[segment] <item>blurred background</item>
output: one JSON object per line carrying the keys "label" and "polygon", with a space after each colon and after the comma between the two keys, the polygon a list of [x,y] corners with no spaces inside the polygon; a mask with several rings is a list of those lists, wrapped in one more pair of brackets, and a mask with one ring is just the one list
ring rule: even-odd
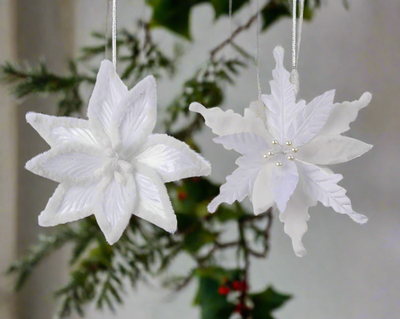
{"label": "blurred background", "polygon": [[[345,175],[341,185],[347,189],[355,210],[369,217],[369,223],[361,226],[321,205],[310,209],[309,231],[303,239],[308,253],[302,260],[294,256],[289,237],[283,233],[283,226],[277,219],[273,226],[270,254],[268,260],[258,260],[252,264],[250,285],[257,290],[269,282],[280,290],[293,294],[294,298],[275,315],[279,319],[398,319],[400,311],[399,295],[400,283],[400,197],[399,170],[400,110],[398,99],[400,86],[400,1],[350,0],[350,9],[346,11],[341,0],[326,0],[311,22],[304,23],[299,70],[301,77],[301,97],[308,100],[330,89],[336,89],[336,101],[355,100],[366,90],[373,94],[372,103],[360,113],[347,135],[375,145],[371,152],[354,161],[332,167],[335,172]],[[53,115],[57,110],[54,98],[15,101],[3,85],[0,89],[0,272],[4,272],[8,265],[25,251],[41,230],[37,224],[37,216],[43,209],[57,184],[24,171],[24,162],[47,149],[46,144],[25,121],[25,113],[29,110]],[[0,63],[9,60],[27,61],[34,64],[43,56],[49,67],[58,72],[65,72],[68,59],[76,56],[79,48],[93,43],[90,32],[105,30],[106,0],[0,0]],[[63,249],[42,264],[19,295],[12,293],[12,278],[0,277],[0,319],[50,319],[55,307],[51,292],[67,279],[68,249]],[[129,296],[115,315],[109,312],[100,313],[90,308],[86,317],[90,319],[123,318],[154,319],[199,318],[198,309],[191,306],[196,284],[191,285],[185,293],[175,294],[162,288],[157,280],[127,292]],[[211,5],[197,5],[191,15],[192,44],[181,40],[186,51],[179,63],[176,78],[158,82],[158,99],[163,103],[174,98],[174,94],[202,63],[208,59],[210,49],[229,36],[229,20],[225,16],[214,23]],[[260,37],[261,79],[263,92],[269,92],[268,82],[274,65],[272,51],[277,44],[286,48],[286,67],[290,67],[291,21],[286,19],[278,22]],[[222,183],[234,168],[236,155],[212,143],[212,133],[205,127],[197,136],[203,154],[213,165],[212,180]],[[231,108],[241,113],[257,95],[255,68],[251,67],[242,72],[235,85],[226,88],[227,97],[222,107]],[[137,19],[151,16],[151,9],[144,9],[142,0],[119,0],[119,26],[134,29]],[[255,25],[237,38],[237,42],[251,53],[255,51]],[[154,32],[155,40],[168,51],[176,40],[169,32],[159,29]],[[234,25],[243,24],[255,11],[255,1],[234,15]],[[187,260],[181,258],[174,266],[174,272],[187,270]]]}

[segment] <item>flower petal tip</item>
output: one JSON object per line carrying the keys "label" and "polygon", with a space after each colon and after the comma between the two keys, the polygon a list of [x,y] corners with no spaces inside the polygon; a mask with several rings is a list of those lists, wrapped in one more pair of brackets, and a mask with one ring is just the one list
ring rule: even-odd
{"label": "flower petal tip", "polygon": [[360,99],[365,101],[366,104],[369,104],[372,99],[372,95],[371,93],[367,91],[368,92],[364,92]]}
{"label": "flower petal tip", "polygon": [[212,214],[214,214],[216,211],[218,207],[221,203],[218,200],[214,199],[207,207],[208,212]]}
{"label": "flower petal tip", "polygon": [[156,80],[154,76],[153,75],[149,75],[145,77],[142,81],[143,82],[147,82],[152,83],[150,84],[156,86]]}
{"label": "flower petal tip", "polygon": [[28,112],[25,117],[27,122],[28,123],[32,125],[32,123],[34,123],[36,121],[37,117],[37,113],[33,112]]}
{"label": "flower petal tip", "polygon": [[282,55],[284,55],[284,51],[285,52],[283,47],[279,45],[275,47],[274,52],[274,53],[278,53]]}
{"label": "flower petal tip", "polygon": [[197,102],[194,102],[190,104],[189,109],[190,111],[199,113],[204,109],[206,108],[201,104]]}
{"label": "flower petal tip", "polygon": [[368,217],[367,217],[363,215],[361,215],[361,217],[359,219],[358,223],[361,224],[366,224],[368,221],[369,220]]}
{"label": "flower petal tip", "polygon": [[43,227],[47,227],[52,226],[54,225],[50,225],[48,219],[46,218],[41,214],[40,216],[39,214],[38,221],[39,226]]}
{"label": "flower petal tip", "polygon": [[306,255],[306,251],[304,248],[296,251],[295,250],[295,255],[300,258],[304,257]]}
{"label": "flower petal tip", "polygon": [[111,66],[114,70],[114,66],[112,62],[112,61],[109,60],[109,59],[105,59],[101,61],[101,65],[100,68],[104,67],[111,68]]}

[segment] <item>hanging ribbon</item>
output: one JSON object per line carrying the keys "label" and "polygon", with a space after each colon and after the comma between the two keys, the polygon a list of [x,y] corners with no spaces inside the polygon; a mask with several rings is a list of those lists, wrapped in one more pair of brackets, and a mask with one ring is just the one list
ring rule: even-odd
{"label": "hanging ribbon", "polygon": [[256,12],[257,16],[256,21],[256,54],[255,58],[257,78],[258,99],[260,102],[262,93],[261,90],[260,71],[260,67],[259,48],[259,38],[260,34],[259,11],[259,0],[256,1],[257,6],[257,10]]}
{"label": "hanging ribbon", "polygon": [[302,28],[304,13],[304,4],[305,0],[299,0],[299,17],[297,20],[297,0],[293,0],[292,7],[292,63],[291,82],[294,86],[295,91],[296,95],[299,91],[299,78],[298,67],[299,57],[301,38]]}
{"label": "hanging ribbon", "polygon": [[115,69],[117,66],[117,0],[112,0],[112,61],[114,65]]}

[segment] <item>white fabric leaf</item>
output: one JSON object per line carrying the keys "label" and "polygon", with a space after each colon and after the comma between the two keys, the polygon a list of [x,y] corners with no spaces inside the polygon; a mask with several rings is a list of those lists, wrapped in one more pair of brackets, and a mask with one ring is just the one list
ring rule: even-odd
{"label": "white fabric leaf", "polygon": [[339,174],[330,174],[324,171],[315,165],[302,163],[298,162],[308,193],[314,198],[321,202],[324,206],[333,208],[337,212],[341,214],[346,214],[356,222],[362,224],[367,222],[368,218],[365,216],[357,213],[353,211],[350,200],[346,195],[346,190],[338,185],[337,184],[343,177]]}
{"label": "white fabric leaf", "polygon": [[257,100],[256,101],[252,101],[249,106],[249,108],[244,109],[244,117],[249,118],[261,119],[262,122],[265,123],[267,122],[267,114],[269,114],[269,112],[267,113],[268,110],[263,101]]}
{"label": "white fabric leaf", "polygon": [[93,209],[96,203],[99,199],[97,188],[97,182],[93,182],[84,184],[78,184],[74,185],[69,183],[63,182],[58,187],[49,201],[44,211],[39,215],[39,225],[45,227],[53,226],[75,221],[84,218],[93,214]]}
{"label": "white fabric leaf", "polygon": [[146,142],[141,148],[136,157],[137,161],[151,167],[159,173],[164,183],[179,180],[185,178],[199,176],[206,176],[210,174],[211,170],[210,164],[201,156],[195,152],[186,144],[176,139],[165,134],[154,134],[149,136]]}
{"label": "white fabric leaf", "polygon": [[261,167],[260,162],[252,158],[245,157],[241,157],[237,159],[236,163],[238,167],[232,174],[226,177],[226,182],[220,188],[220,194],[212,200],[208,207],[208,211],[213,214],[217,209],[220,204],[224,203],[231,204],[236,201],[240,202],[247,196],[251,197],[255,180],[259,172]]}
{"label": "white fabric leaf", "polygon": [[262,95],[262,100],[269,110],[269,123],[275,134],[275,136],[282,146],[287,141],[291,141],[293,138],[293,132],[290,128],[295,117],[304,107],[304,102],[296,104],[295,88],[290,79],[290,73],[284,68],[283,64],[284,52],[283,48],[278,46],[274,51],[274,55],[276,62],[276,67],[273,72],[273,79],[270,83],[271,89],[271,95]]}
{"label": "white fabric leaf", "polygon": [[157,118],[157,96],[155,80],[153,76],[148,76],[138,83],[120,102],[114,115],[112,127],[112,138],[115,143],[114,147],[117,148],[121,147],[123,153],[126,158],[130,158],[146,140],[153,130],[155,126]]}
{"label": "white fabric leaf", "polygon": [[177,220],[174,212],[165,186],[158,173],[151,168],[139,163],[135,177],[139,199],[138,207],[133,211],[134,215],[146,220],[171,233],[175,232],[177,228]]}
{"label": "white fabric leaf", "polygon": [[288,160],[282,156],[278,159],[284,164],[281,166],[275,166],[272,171],[270,183],[271,192],[273,196],[278,208],[280,212],[284,212],[287,204],[297,185],[299,180],[299,176],[296,164],[292,161]]}
{"label": "white fabric leaf", "polygon": [[218,137],[213,139],[216,144],[221,144],[228,150],[234,150],[246,156],[261,156],[267,152],[270,148],[269,144],[263,137],[250,133],[237,133],[239,134],[234,134]]}
{"label": "white fabric leaf", "polygon": [[252,133],[264,137],[268,141],[272,141],[273,138],[265,127],[261,119],[258,118],[251,115],[250,117],[247,111],[244,117],[230,110],[224,111],[217,107],[207,109],[199,103],[195,102],[190,105],[189,110],[200,114],[204,117],[206,125],[211,128],[212,132],[217,135],[221,136],[240,133]]}
{"label": "white fabric leaf", "polygon": [[270,185],[272,172],[275,166],[275,161],[268,160],[262,167],[259,171],[255,179],[253,191],[251,197],[251,201],[253,205],[253,210],[255,215],[258,215],[267,211],[271,207],[275,205],[275,200],[272,194]]}
{"label": "white fabric leaf", "polygon": [[128,225],[137,200],[137,196],[136,185],[132,175],[126,175],[122,180],[118,180],[115,175],[111,178],[104,178],[99,185],[100,202],[95,213],[96,219],[100,227],[106,238],[107,242],[111,245],[117,242]]}
{"label": "white fabric leaf", "polygon": [[59,117],[46,115],[33,112],[28,112],[26,116],[27,121],[40,135],[51,147],[59,146],[61,144],[74,144],[72,143],[88,145],[95,147],[100,146],[89,129],[89,124],[87,120],[68,117]]}
{"label": "white fabric leaf", "polygon": [[294,121],[294,133],[292,141],[294,146],[300,146],[309,142],[313,137],[317,135],[325,124],[332,110],[333,106],[333,101],[335,93],[335,90],[325,92],[323,95],[317,97],[310,102],[296,117]]}
{"label": "white fabric leaf", "polygon": [[326,123],[320,132],[321,135],[336,135],[340,134],[349,130],[350,128],[349,124],[353,122],[357,118],[359,110],[365,107],[371,102],[372,96],[370,92],[366,92],[359,98],[361,99],[351,102],[347,102],[339,103],[335,104],[331,113]]}
{"label": "white fabric leaf", "polygon": [[92,131],[101,140],[104,145],[108,145],[111,129],[111,125],[114,112],[120,102],[128,93],[128,89],[121,80],[115,70],[115,68],[111,61],[105,59],[101,64],[97,77],[93,92],[89,102],[88,111],[89,124]]}
{"label": "white fabric leaf", "polygon": [[107,160],[102,157],[100,151],[97,149],[92,149],[84,146],[74,147],[63,146],[63,147],[54,148],[35,157],[26,163],[26,169],[36,174],[58,182],[68,181],[81,182],[95,179],[102,175],[103,168],[108,164]]}
{"label": "white fabric leaf", "polygon": [[352,138],[338,135],[333,136],[317,135],[308,143],[299,148],[298,154],[296,152],[296,158],[300,160],[308,163],[324,165],[336,164],[346,162],[356,158],[362,155],[371,149],[373,146]]}
{"label": "white fabric leaf", "polygon": [[295,253],[298,257],[302,257],[307,253],[302,242],[302,236],[306,233],[308,229],[307,222],[309,219],[308,208],[316,205],[317,202],[310,195],[305,192],[302,177],[300,177],[298,185],[296,189],[287,204],[285,211],[279,215],[280,221],[284,223],[284,230],[286,234],[290,237],[292,241],[292,245]]}

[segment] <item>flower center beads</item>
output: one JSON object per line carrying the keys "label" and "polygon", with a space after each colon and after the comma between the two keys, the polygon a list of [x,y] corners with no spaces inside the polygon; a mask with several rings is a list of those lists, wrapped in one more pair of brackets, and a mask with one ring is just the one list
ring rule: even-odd
{"label": "flower center beads", "polygon": [[[288,157],[286,158],[289,160],[294,160],[295,158],[293,154],[294,153],[298,152],[297,148],[292,146],[292,142],[290,141],[286,141],[285,145],[280,145],[278,141],[273,139],[272,143],[274,147],[273,150],[269,151],[265,154],[263,156],[264,158],[269,159],[275,156],[283,155]],[[281,161],[277,161],[275,165],[279,167],[284,165]]]}
{"label": "flower center beads", "polygon": [[126,182],[125,174],[128,174],[133,171],[133,169],[132,165],[128,162],[124,160],[119,156],[118,152],[110,148],[105,153],[107,157],[111,158],[110,168],[113,174],[116,181],[121,184],[125,184]]}

